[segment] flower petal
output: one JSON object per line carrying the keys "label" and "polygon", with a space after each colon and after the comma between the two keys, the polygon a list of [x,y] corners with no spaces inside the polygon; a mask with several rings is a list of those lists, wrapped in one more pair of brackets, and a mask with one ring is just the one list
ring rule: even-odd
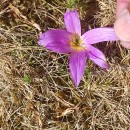
{"label": "flower petal", "polygon": [[87,54],[90,59],[91,60],[98,65],[103,68],[108,69],[109,68],[107,63],[106,60],[106,59],[104,55],[101,51],[90,45],[88,45],[87,48]]}
{"label": "flower petal", "polygon": [[64,16],[64,19],[67,31],[71,32],[72,33],[77,33],[80,37],[81,35],[81,26],[78,14],[76,10],[71,11],[67,10]]}
{"label": "flower petal", "polygon": [[84,51],[80,51],[82,52],[74,52],[71,54],[69,62],[70,72],[72,79],[76,87],[77,86],[78,86],[82,77],[83,76],[86,63],[86,52]]}
{"label": "flower petal", "polygon": [[40,35],[38,43],[40,44],[38,45],[44,46],[48,49],[54,51],[54,52],[65,53],[69,53],[70,51],[70,46],[69,41],[70,43],[70,38],[72,34],[64,30],[51,30],[49,31],[48,31],[44,33],[41,35]]}
{"label": "flower petal", "polygon": [[116,17],[118,17],[121,13],[122,15],[123,10],[125,10],[125,9],[130,7],[128,7],[129,5],[130,0],[117,0],[116,5]]}
{"label": "flower petal", "polygon": [[122,14],[119,15],[114,24],[114,28],[117,35],[122,42],[121,43],[125,48],[130,49],[130,14],[128,10],[126,10],[128,9],[124,10]]}
{"label": "flower petal", "polygon": [[125,42],[121,41],[121,43],[125,48],[130,49],[130,42]]}
{"label": "flower petal", "polygon": [[88,44],[94,44],[100,42],[106,41],[110,41],[119,40],[119,38],[117,37],[113,28],[109,28],[105,27],[107,28],[96,28],[88,31],[84,34],[81,36],[83,43]]}

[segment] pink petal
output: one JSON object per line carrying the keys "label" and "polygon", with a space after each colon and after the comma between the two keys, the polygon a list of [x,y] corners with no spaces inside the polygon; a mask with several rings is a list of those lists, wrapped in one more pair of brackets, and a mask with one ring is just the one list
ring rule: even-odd
{"label": "pink petal", "polygon": [[117,35],[120,39],[121,41],[121,43],[125,48],[130,49],[130,30],[129,32],[130,28],[130,0],[117,0],[116,9],[116,20],[114,24],[114,28]]}
{"label": "pink petal", "polygon": [[67,31],[68,31],[72,33],[77,33],[80,37],[81,35],[81,27],[79,18],[78,14],[76,10],[71,11],[67,10],[64,16],[64,19]]}
{"label": "pink petal", "polygon": [[122,14],[119,15],[114,24],[114,28],[117,35],[122,42],[121,43],[122,45],[128,49],[130,49],[130,14],[128,10],[124,10]]}
{"label": "pink petal", "polygon": [[87,48],[87,54],[90,59],[91,60],[96,64],[103,68],[108,69],[108,65],[106,61],[106,59],[104,55],[101,51],[90,45],[88,45]]}
{"label": "pink petal", "polygon": [[130,49],[130,42],[125,42],[121,41],[122,46],[128,49]]}
{"label": "pink petal", "polygon": [[69,62],[70,72],[72,79],[76,87],[77,86],[78,86],[82,77],[83,76],[86,63],[86,52],[82,51],[80,52],[74,52],[71,54]]}
{"label": "pink petal", "polygon": [[127,8],[128,8],[128,3],[129,5],[130,0],[117,0],[116,7],[116,17],[118,17],[122,12],[124,10]]}
{"label": "pink petal", "polygon": [[62,53],[69,53],[70,51],[70,46],[69,41],[70,43],[70,37],[72,34],[64,30],[52,30],[48,31],[44,33],[41,35],[40,35],[38,43],[39,43],[39,45],[46,47],[46,48],[55,52]]}
{"label": "pink petal", "polygon": [[109,28],[105,27],[107,28],[96,28],[88,31],[84,34],[83,34],[81,38],[82,38],[83,43],[88,44],[93,44],[105,41],[110,41],[119,40],[119,38],[117,37],[113,28]]}

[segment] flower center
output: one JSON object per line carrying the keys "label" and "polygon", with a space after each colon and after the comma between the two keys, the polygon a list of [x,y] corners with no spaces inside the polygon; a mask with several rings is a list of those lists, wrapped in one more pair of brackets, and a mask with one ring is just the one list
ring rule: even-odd
{"label": "flower center", "polygon": [[73,34],[71,37],[71,39],[70,44],[72,49],[76,51],[86,50],[85,49],[85,47],[84,47],[81,39],[79,35],[77,34]]}

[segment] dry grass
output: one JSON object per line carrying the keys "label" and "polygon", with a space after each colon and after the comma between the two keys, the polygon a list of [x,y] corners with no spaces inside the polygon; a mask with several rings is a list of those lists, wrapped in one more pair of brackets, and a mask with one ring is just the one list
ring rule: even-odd
{"label": "dry grass", "polygon": [[[63,19],[63,15],[67,6],[65,1],[53,0],[55,1],[47,0],[32,0],[28,1],[24,0],[23,1],[19,0],[11,1],[12,5],[9,5],[9,0],[3,0],[0,4],[0,129],[3,130],[130,130],[130,104],[129,106],[130,99],[130,55],[129,51],[123,48],[117,43],[109,43],[99,44],[98,46],[105,54],[107,56],[110,67],[110,71],[105,71],[93,64],[92,62],[88,61],[84,77],[78,89],[74,87],[68,72],[68,57],[65,55],[57,54],[49,51],[37,45],[37,39],[38,35],[41,31],[45,31],[52,28],[64,28]],[[111,0],[97,0],[98,2],[93,2],[93,0],[82,0],[79,4],[73,5],[80,10],[79,11],[84,31],[88,28],[92,28],[96,26],[102,26],[113,25],[114,17],[115,2]]]}
{"label": "dry grass", "polygon": [[96,25],[97,24],[102,27],[104,26],[108,26],[112,25],[113,21],[114,23],[115,17],[115,8],[116,2],[115,1],[117,0],[97,0],[98,2],[99,7],[99,11],[97,11],[95,17],[96,21]]}

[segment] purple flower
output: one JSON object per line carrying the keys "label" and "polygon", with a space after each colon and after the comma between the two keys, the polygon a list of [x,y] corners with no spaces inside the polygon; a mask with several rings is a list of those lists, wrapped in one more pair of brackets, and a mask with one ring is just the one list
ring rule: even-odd
{"label": "purple flower", "polygon": [[109,41],[118,40],[113,29],[114,28],[99,28],[93,29],[88,31],[82,35],[81,34],[81,27],[80,22],[77,11],[76,10],[70,11],[67,10],[64,16],[64,19],[67,31],[65,30],[55,29],[57,30],[51,30],[46,32],[41,35],[40,35],[38,43],[42,46],[46,47],[46,48],[55,52],[67,54],[70,54],[69,65],[70,69],[70,73],[73,81],[76,86],[78,86],[82,77],[84,73],[86,62],[87,57],[91,60],[98,65],[103,68],[108,69],[108,65],[106,61],[106,59],[103,53],[99,50],[92,46],[92,44],[93,44],[104,41]]}

